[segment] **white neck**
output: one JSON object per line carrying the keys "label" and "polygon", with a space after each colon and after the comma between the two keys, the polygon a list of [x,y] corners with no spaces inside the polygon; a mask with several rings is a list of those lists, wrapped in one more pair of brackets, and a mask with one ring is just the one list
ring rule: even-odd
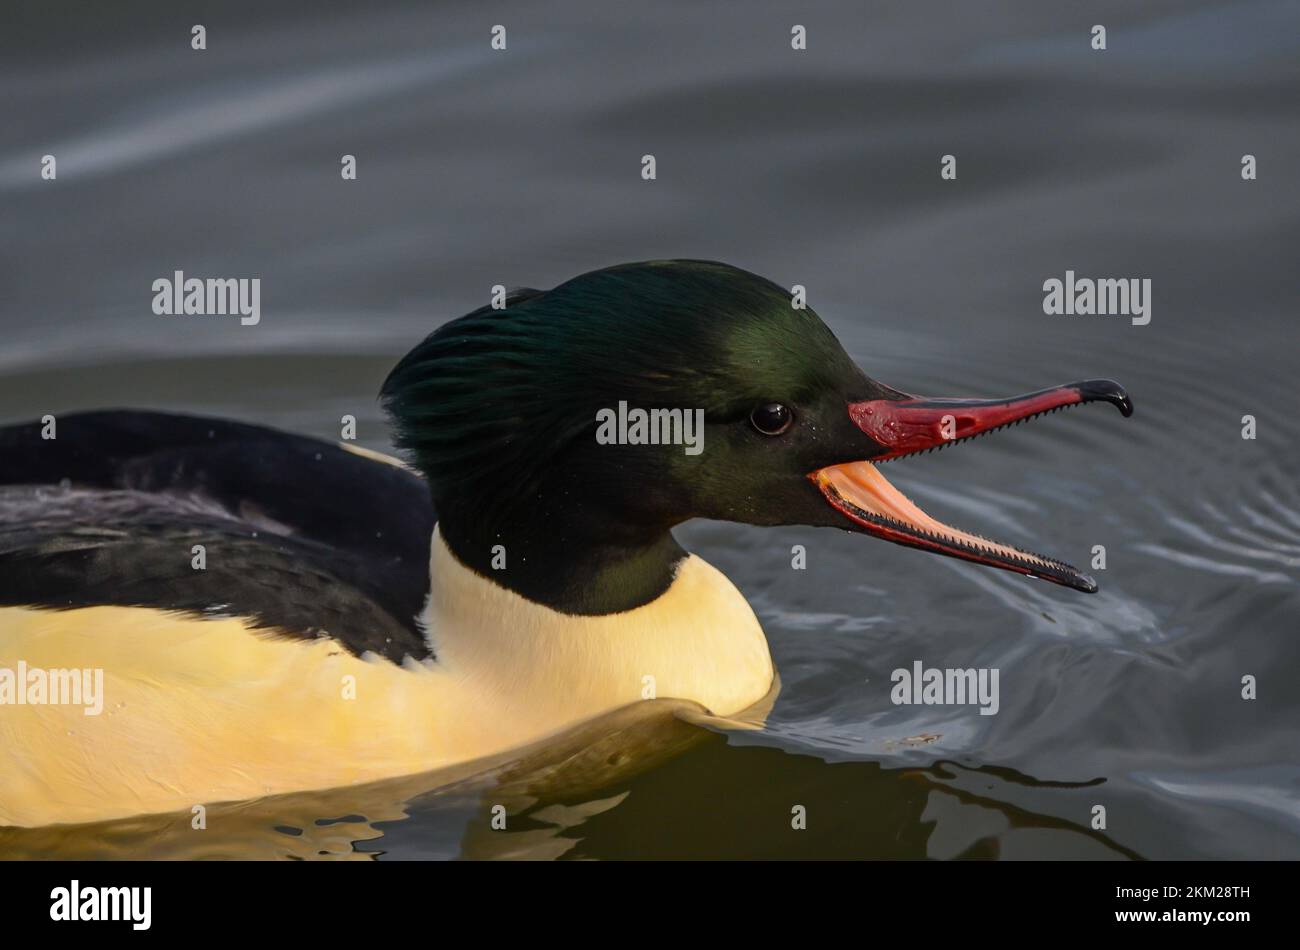
{"label": "white neck", "polygon": [[598,616],[568,615],[528,600],[461,565],[435,529],[431,547],[431,592],[423,619],[438,667],[479,696],[482,708],[465,714],[516,718],[548,731],[648,697],[694,700],[719,716],[735,714],[766,696],[774,676],[766,640],[751,607],[723,574],[693,554],[681,561],[669,589],[652,602],[625,612]]}

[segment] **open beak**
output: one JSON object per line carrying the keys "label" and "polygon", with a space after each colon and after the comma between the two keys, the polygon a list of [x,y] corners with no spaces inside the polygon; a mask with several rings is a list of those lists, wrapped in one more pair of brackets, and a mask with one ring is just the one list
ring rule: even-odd
{"label": "open beak", "polygon": [[908,546],[1037,577],[1089,593],[1098,590],[1092,579],[1065,562],[979,537],[929,517],[888,482],[879,471],[878,463],[943,447],[1059,409],[1096,401],[1112,402],[1126,418],[1133,413],[1132,402],[1123,387],[1111,380],[1084,380],[1009,399],[987,400],[918,397],[891,390],[886,397],[847,405],[849,417],[856,426],[882,449],[867,460],[829,466],[808,474],[830,504],[864,532]]}

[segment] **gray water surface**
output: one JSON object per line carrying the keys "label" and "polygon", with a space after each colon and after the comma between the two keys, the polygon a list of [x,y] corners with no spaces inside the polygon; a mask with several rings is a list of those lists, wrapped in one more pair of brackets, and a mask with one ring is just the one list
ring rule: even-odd
{"label": "gray water surface", "polygon": [[[578,744],[610,756],[572,764],[590,780],[557,782],[531,759],[447,787],[353,790],[235,807],[198,837],[184,815],[51,831],[0,831],[0,855],[325,856],[1300,858],[1300,505],[1295,333],[1300,225],[1300,5],[1267,0],[1232,3],[779,4],[548,4],[224,3],[200,15],[158,2],[0,12],[0,422],[105,405],[198,411],[336,439],[341,414],[356,415],[363,445],[391,448],[375,396],[388,367],[429,330],[485,302],[492,284],[546,286],[617,261],[670,257],[720,259],[808,291],[810,301],[869,375],[910,393],[1005,396],[1075,379],[1115,377],[1134,395],[1134,418],[1089,406],[890,468],[891,479],[937,518],[1087,567],[1098,544],[1108,552],[1095,597],[836,531],[693,522],[678,537],[736,581],[764,622],[783,685],[765,731],[744,733],[667,716],[639,742]],[[262,278],[262,322],[154,316],[150,284],[173,272]],[[1043,314],[1042,283],[1066,273],[1152,279],[1152,320]],[[894,706],[889,674],[912,664],[1000,669],[1001,708]],[[484,831],[490,807],[509,804],[510,831]],[[209,29],[206,52],[188,45],[196,16]],[[1089,49],[1092,24],[1108,26],[1108,50]],[[808,27],[808,51],[790,49],[792,23]],[[340,180],[341,155],[357,155],[358,180]],[[508,50],[488,48],[495,23],[508,26]],[[943,154],[958,157],[957,181],[939,179]],[[57,181],[39,179],[44,154],[58,157]],[[1258,157],[1258,181],[1241,180],[1244,153]],[[807,570],[790,569],[793,544],[807,546]],[[657,181],[639,177],[645,153],[657,156]],[[807,831],[790,829],[794,805],[808,809]],[[1245,675],[1258,679],[1258,699],[1241,699]],[[1257,439],[1241,438],[1243,415],[1256,417]]]}

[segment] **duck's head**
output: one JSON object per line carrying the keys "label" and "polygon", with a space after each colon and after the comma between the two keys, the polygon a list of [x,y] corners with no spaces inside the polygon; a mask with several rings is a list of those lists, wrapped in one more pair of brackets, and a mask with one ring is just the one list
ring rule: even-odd
{"label": "duck's head", "polygon": [[[1122,387],[1108,379],[1077,382],[1003,400],[943,399],[912,396],[875,381],[858,369],[814,310],[795,308],[788,292],[768,280],[722,263],[659,260],[585,273],[549,291],[517,291],[503,309],[483,308],[439,328],[401,361],[384,384],[383,396],[403,446],[430,483],[444,538],[461,561],[530,598],[573,613],[604,613],[636,606],[663,592],[682,553],[670,536],[672,526],[694,517],[767,525],[793,524],[836,527],[1092,592],[1095,582],[1064,562],[982,538],[936,521],[917,508],[883,477],[880,463],[928,451],[1064,407],[1105,400],[1129,416],[1133,407]],[[493,557],[504,555],[506,570],[493,570]],[[650,424],[636,428],[642,410]]]}

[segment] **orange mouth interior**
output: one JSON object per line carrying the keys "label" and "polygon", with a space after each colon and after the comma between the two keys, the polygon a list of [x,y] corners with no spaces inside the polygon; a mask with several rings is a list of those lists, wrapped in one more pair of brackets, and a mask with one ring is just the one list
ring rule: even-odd
{"label": "orange mouth interior", "polygon": [[813,473],[817,485],[835,506],[870,532],[894,540],[968,559],[1030,573],[1052,574],[1062,570],[1078,575],[1074,568],[1056,560],[992,541],[941,522],[925,513],[890,483],[872,462],[862,461],[831,466]]}

